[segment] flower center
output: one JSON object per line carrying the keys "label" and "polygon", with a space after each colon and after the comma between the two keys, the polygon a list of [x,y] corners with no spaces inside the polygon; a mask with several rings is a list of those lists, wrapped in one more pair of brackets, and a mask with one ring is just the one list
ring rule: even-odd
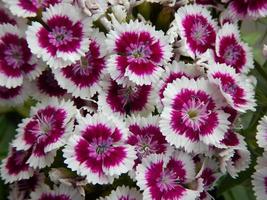
{"label": "flower center", "polygon": [[196,43],[200,45],[205,45],[207,39],[210,34],[210,30],[208,29],[208,25],[202,23],[201,21],[198,21],[194,23],[191,30],[191,36]]}
{"label": "flower center", "polygon": [[147,136],[139,136],[137,137],[138,141],[138,142],[135,147],[135,150],[136,148],[138,158],[141,159],[153,153],[157,153],[156,152],[157,141],[153,141],[152,138],[153,137],[150,137],[146,135]]}
{"label": "flower center", "polygon": [[49,42],[55,46],[56,47],[58,47],[62,45],[65,45],[72,40],[73,34],[72,36],[72,32],[71,30],[67,30],[66,27],[58,27],[58,26],[56,27],[50,32],[48,36],[49,38]]}
{"label": "flower center", "polygon": [[91,156],[99,160],[103,159],[103,157],[105,157],[109,156],[109,151],[112,147],[113,143],[113,140],[110,138],[104,140],[101,138],[94,138],[92,142],[89,146],[88,148]]}
{"label": "flower center", "polygon": [[126,48],[127,53],[128,55],[127,57],[129,62],[138,62],[136,63],[146,62],[148,61],[152,53],[148,45],[147,45],[142,42],[138,43],[140,44],[135,44],[131,43],[129,47]]}
{"label": "flower center", "polygon": [[185,123],[186,126],[190,127],[195,131],[200,129],[201,125],[205,123],[210,113],[210,112],[207,108],[207,104],[209,104],[202,101],[197,98],[193,98],[186,103],[185,102],[181,111],[182,113],[182,122]]}
{"label": "flower center", "polygon": [[230,96],[234,96],[236,94],[238,87],[236,84],[232,83],[230,84],[224,84],[223,87],[223,91],[226,92],[226,93],[232,95]]}
{"label": "flower center", "polygon": [[161,192],[167,192],[175,188],[175,187],[179,182],[179,181],[176,176],[176,173],[171,170],[166,170],[161,173],[160,178],[159,176],[156,180],[157,185]]}
{"label": "flower center", "polygon": [[128,87],[119,89],[118,91],[118,95],[120,98],[124,107],[130,102],[131,102],[138,97],[138,87],[136,86],[132,86],[134,87]]}
{"label": "flower center", "polygon": [[225,60],[225,62],[232,65],[233,64],[237,62],[239,58],[241,53],[240,54],[240,50],[238,46],[234,45],[231,45],[227,47],[223,56]]}
{"label": "flower center", "polygon": [[23,58],[22,52],[23,54],[21,47],[13,44],[10,44],[9,46],[4,53],[6,62],[14,68],[16,69],[20,67],[20,66],[24,63]]}

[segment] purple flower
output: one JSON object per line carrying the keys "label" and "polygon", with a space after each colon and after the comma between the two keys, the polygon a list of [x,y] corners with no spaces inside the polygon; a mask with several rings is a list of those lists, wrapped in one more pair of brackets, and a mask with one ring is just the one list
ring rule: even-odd
{"label": "purple flower", "polygon": [[27,87],[26,87],[24,83],[22,86],[19,86],[11,88],[3,87],[5,86],[0,86],[0,105],[3,106],[13,106],[20,105],[27,99],[28,95]]}
{"label": "purple flower", "polygon": [[19,150],[31,150],[31,154],[26,162],[31,166],[35,168],[43,168],[46,166],[50,166],[54,160],[56,153],[57,149],[63,146],[66,142],[73,129],[73,120],[76,113],[76,109],[70,101],[65,102],[64,100],[60,102],[56,99],[51,99],[46,102],[44,101],[38,104],[31,109],[31,117],[24,119],[17,130],[18,132],[15,139],[12,144],[15,147]]}
{"label": "purple flower", "polygon": [[252,0],[232,0],[229,4],[228,8],[238,19],[242,20],[245,18],[258,18],[267,16],[267,2],[264,0],[256,0],[258,1]]}
{"label": "purple flower", "polygon": [[115,26],[115,30],[110,31],[108,35],[107,44],[111,49],[111,55],[108,61],[108,71],[113,79],[119,83],[124,83],[129,81],[129,80],[139,85],[149,85],[152,83],[156,83],[163,70],[161,66],[169,60],[172,54],[168,39],[162,31],[156,31],[154,27],[145,24],[141,22],[131,20],[129,24],[122,24]]}
{"label": "purple flower", "polygon": [[51,98],[57,98],[61,99],[65,97],[67,97],[67,90],[63,89],[58,83],[54,74],[49,67],[46,70],[42,72],[42,74],[35,79],[35,80],[28,84],[32,91],[30,95],[35,99],[41,101]]}
{"label": "purple flower", "polygon": [[[232,67],[236,70],[237,73],[247,73],[252,67],[253,69],[253,58],[252,51],[248,46],[247,44],[242,42],[240,38],[239,32],[237,26],[233,24],[226,23],[219,31],[216,38],[216,42],[215,53],[214,57],[215,61],[220,63],[224,63]],[[210,57],[209,60],[211,59]]]}
{"label": "purple flower", "polygon": [[136,157],[136,153],[133,146],[126,144],[125,142],[127,135],[127,130],[124,124],[121,120],[99,113],[92,116],[88,116],[85,118],[78,118],[78,125],[75,129],[75,134],[69,140],[67,145],[63,151],[64,152],[63,156],[66,158],[65,162],[73,171],[77,171],[78,174],[82,176],[86,176],[87,182],[95,184],[103,184],[112,183],[115,176],[128,172],[133,167]]}
{"label": "purple flower", "polygon": [[90,39],[89,50],[84,57],[75,63],[64,68],[58,69],[54,69],[53,71],[60,86],[65,89],[75,97],[88,98],[92,97],[98,91],[100,91],[100,82],[103,78],[103,73],[106,66],[106,62],[104,57],[106,53],[106,48],[103,44],[103,42],[106,39],[104,34],[99,32],[98,30],[91,31]]}
{"label": "purple flower", "polygon": [[208,145],[220,146],[220,142],[223,138],[225,133],[227,130],[230,123],[227,118],[230,116],[220,109],[223,104],[223,98],[220,94],[217,88],[204,79],[190,80],[184,77],[174,81],[168,85],[164,93],[164,97],[163,101],[164,107],[161,116],[160,125],[162,133],[166,136],[166,140],[171,144],[178,148],[183,147],[186,151],[200,153],[208,150]]}
{"label": "purple flower", "polygon": [[26,40],[23,36],[18,27],[10,24],[2,24],[0,27],[0,60],[1,64],[0,79],[0,85],[8,88],[20,86],[22,85],[24,77],[31,80],[35,78],[40,74],[42,70],[42,66],[40,66],[35,57],[31,53]]}
{"label": "purple flower", "polygon": [[236,110],[240,112],[245,112],[249,110],[255,111],[255,107],[256,105],[254,95],[254,88],[252,84],[246,79],[241,75],[236,73],[234,69],[224,64],[213,64],[215,65],[211,65],[210,69],[208,71],[208,77],[210,81],[219,87],[222,94],[225,98],[228,103]]}
{"label": "purple flower", "polygon": [[110,79],[103,83],[103,91],[99,93],[99,102],[100,110],[110,113],[115,113],[124,116],[128,114],[138,114],[145,115],[151,113],[154,109],[154,105],[156,105],[156,94],[154,89],[152,85],[144,85],[140,86],[132,83],[124,86],[117,83],[116,81]]}
{"label": "purple flower", "polygon": [[157,154],[166,153],[170,151],[170,147],[168,143],[166,141],[160,130],[158,123],[159,123],[159,117],[150,115],[147,117],[139,117],[141,116],[134,117],[134,116],[127,119],[128,128],[130,132],[130,133],[126,141],[126,143],[131,145],[134,146],[137,153],[137,158],[135,161],[135,168],[140,162],[141,164],[142,159],[150,155],[151,154]]}
{"label": "purple flower", "polygon": [[18,150],[15,148],[11,148],[7,157],[8,158],[3,159],[1,166],[1,176],[5,183],[12,183],[23,179],[27,179],[34,175],[34,168],[30,167],[27,161],[30,156],[31,152],[29,151]]}
{"label": "purple flower", "polygon": [[35,17],[40,9],[45,9],[52,5],[63,2],[66,3],[73,1],[71,0],[41,0],[43,1],[37,0],[3,0],[3,1],[13,14],[19,17],[25,17],[23,18],[30,17]]}
{"label": "purple flower", "polygon": [[44,26],[38,22],[33,22],[31,26],[29,26],[27,32],[26,30],[27,41],[32,52],[43,59],[50,67],[55,68],[61,68],[71,64],[75,62],[81,58],[81,56],[85,56],[85,54],[88,50],[89,46],[90,19],[83,17],[81,11],[76,7],[70,4],[61,3],[50,7],[43,13],[42,19],[46,25]]}
{"label": "purple flower", "polygon": [[187,5],[178,9],[175,15],[175,19],[172,23],[172,27],[169,31],[169,34],[176,38],[177,38],[177,31],[181,39],[182,46],[181,49],[181,54],[192,57],[193,58],[198,57],[202,54],[208,49],[214,47],[215,43],[216,36],[217,26],[216,22],[212,18],[210,12],[205,7],[198,5]]}
{"label": "purple flower", "polygon": [[142,163],[137,166],[137,176],[136,174],[137,184],[141,190],[144,190],[143,194],[143,198],[149,200],[168,200],[172,199],[179,200],[189,200],[196,199],[199,195],[201,191],[187,189],[185,185],[191,182],[195,179],[195,165],[193,161],[192,157],[185,153],[179,151],[175,151],[171,156],[167,156],[162,154],[154,154],[147,157],[143,159]]}

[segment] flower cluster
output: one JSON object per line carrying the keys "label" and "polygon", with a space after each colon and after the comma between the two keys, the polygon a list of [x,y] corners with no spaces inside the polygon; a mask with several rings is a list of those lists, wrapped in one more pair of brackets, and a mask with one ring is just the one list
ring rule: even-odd
{"label": "flower cluster", "polygon": [[[261,0],[256,6],[253,1],[232,0],[226,5],[224,1],[219,4],[225,6],[225,10],[214,9],[218,3],[214,1],[200,1],[192,2],[166,0],[162,1],[114,0],[32,0],[4,0],[4,5],[0,4],[0,49],[0,105],[11,106],[22,104],[29,98],[36,100],[36,104],[31,107],[30,114],[18,126],[16,135],[10,146],[9,154],[1,163],[1,178],[11,186],[9,200],[20,199],[43,200],[47,199],[78,200],[88,197],[110,200],[128,199],[135,200],[207,200],[213,198],[209,193],[222,175],[227,174],[235,178],[250,165],[250,154],[244,138],[238,131],[240,114],[250,111],[255,111],[255,83],[248,73],[254,67],[251,49],[240,37],[238,22],[240,16],[261,17],[267,13],[266,1]],[[144,3],[157,3],[161,6],[168,7],[175,13],[168,30],[164,32],[136,12],[136,8]],[[267,198],[264,174],[267,178],[267,170],[262,168],[263,158],[258,161],[260,170],[255,175],[255,190],[260,200]],[[259,129],[259,145],[266,148],[265,123],[264,119]],[[106,185],[127,177],[131,185],[123,184],[112,191]],[[111,191],[96,195],[92,188],[100,186]],[[218,16],[219,20],[213,17],[211,10]]]}

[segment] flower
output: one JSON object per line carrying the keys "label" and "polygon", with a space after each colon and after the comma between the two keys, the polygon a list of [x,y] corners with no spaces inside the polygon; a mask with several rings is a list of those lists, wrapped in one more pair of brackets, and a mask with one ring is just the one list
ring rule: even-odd
{"label": "flower", "polygon": [[247,73],[252,67],[253,69],[253,58],[252,51],[248,46],[247,44],[241,41],[239,31],[237,25],[233,24],[225,23],[222,27],[218,32],[216,39],[216,45],[215,49],[216,53],[213,57],[215,57],[215,61],[220,63],[224,63],[228,65],[233,67],[236,71],[238,73]]}
{"label": "flower", "polygon": [[195,179],[195,165],[191,156],[181,151],[175,151],[171,156],[167,156],[163,154],[153,154],[143,159],[142,163],[137,166],[136,174],[137,184],[143,192],[143,198],[147,200],[183,200],[190,200],[195,199],[199,196],[200,192],[188,189],[184,186],[191,182]]}
{"label": "flower", "polygon": [[156,105],[156,94],[154,89],[152,85],[144,85],[140,86],[132,83],[125,86],[119,84],[115,81],[110,79],[107,81],[102,83],[103,91],[99,93],[99,99],[98,103],[99,103],[100,110],[104,111],[108,113],[117,114],[123,116],[134,114],[146,115],[151,113],[154,109],[154,105]]}
{"label": "flower", "polygon": [[222,156],[221,160],[221,164],[220,168],[223,173],[229,172],[227,173],[229,173],[231,177],[236,178],[238,177],[238,173],[247,169],[248,168],[251,161],[250,156],[250,152],[247,148],[246,146],[240,145],[239,146],[232,148],[230,148],[220,153],[220,156]]}
{"label": "flower", "polygon": [[199,178],[201,178],[203,181],[204,187],[206,190],[210,190],[213,189],[214,186],[217,181],[222,174],[219,171],[219,163],[217,163],[214,159],[210,158],[206,158],[203,162],[203,164],[201,168],[196,177]]}
{"label": "flower", "polygon": [[41,101],[51,98],[57,98],[61,99],[68,96],[67,91],[67,90],[62,88],[58,83],[55,75],[50,68],[47,68],[47,69],[43,71],[41,75],[39,76],[33,81],[29,83],[28,82],[28,87],[31,88],[32,91],[30,95],[35,99]]}
{"label": "flower", "polygon": [[14,88],[9,88],[2,86],[0,86],[0,106],[15,106],[23,104],[26,99],[27,99],[28,95],[29,95],[27,89],[29,88],[27,88],[24,83],[22,86],[12,87]]}
{"label": "flower", "polygon": [[190,80],[184,77],[180,79],[177,79],[168,85],[164,92],[164,97],[163,101],[164,107],[161,115],[160,126],[162,132],[168,142],[178,148],[183,147],[188,152],[194,152],[198,153],[208,151],[207,145],[213,145],[219,147],[219,144],[228,128],[230,123],[227,118],[230,116],[221,109],[223,104],[223,98],[219,93],[218,89],[203,78],[195,80]]}
{"label": "flower", "polygon": [[256,105],[254,96],[255,94],[254,90],[254,86],[246,79],[243,76],[236,73],[234,68],[232,68],[224,64],[212,64],[208,71],[208,77],[211,83],[213,83],[219,87],[222,94],[225,98],[228,103],[236,110],[240,112],[245,112],[249,110],[255,111],[255,107]]}
{"label": "flower", "polygon": [[12,14],[6,9],[5,9],[4,5],[1,1],[0,3],[0,24],[4,24],[6,23],[14,25],[18,24],[17,23],[16,19],[17,20],[13,15],[12,17]]}
{"label": "flower", "polygon": [[75,133],[69,140],[63,151],[63,157],[67,158],[63,161],[68,165],[68,167],[82,176],[85,176],[89,183],[97,184],[102,184],[113,183],[114,177],[127,172],[133,167],[136,157],[136,153],[133,146],[126,144],[125,142],[127,135],[127,130],[124,123],[119,119],[99,113],[92,116],[86,116],[86,118],[79,117],[77,121],[79,125],[75,127]]}
{"label": "flower", "polygon": [[108,71],[110,74],[112,79],[116,81],[120,84],[131,81],[139,85],[149,85],[157,82],[163,70],[161,66],[167,62],[168,62],[172,54],[171,49],[168,38],[162,31],[156,31],[155,28],[142,22],[135,21],[131,21],[128,23],[118,24],[115,26],[115,30],[110,31],[107,36],[107,45],[111,50],[111,55],[107,62]]}
{"label": "flower", "polygon": [[8,156],[4,159],[3,160],[1,166],[1,177],[5,182],[6,183],[12,183],[23,179],[27,179],[33,176],[34,172],[34,169],[27,164],[27,159],[28,159],[30,155],[30,151],[17,150],[16,148],[10,148]]}
{"label": "flower", "polygon": [[116,188],[116,190],[113,190],[110,195],[109,195],[104,198],[100,198],[99,200],[129,200],[139,200],[143,199],[143,197],[141,193],[136,189],[134,188],[129,188],[128,186],[124,186],[124,185]]}
{"label": "flower", "polygon": [[257,198],[257,200],[264,200],[267,198],[267,194],[266,190],[267,186],[267,154],[265,151],[262,156],[258,157],[257,161],[257,165],[255,167],[256,170],[252,176],[252,181],[253,189]]}
{"label": "flower", "polygon": [[135,161],[135,166],[136,168],[137,164],[141,163],[142,159],[146,157],[151,154],[157,154],[170,152],[170,147],[166,141],[164,136],[162,134],[158,125],[159,121],[159,116],[154,116],[150,115],[147,117],[133,116],[129,118],[127,118],[127,122],[128,128],[130,133],[126,141],[126,143],[131,145],[134,146],[137,153],[137,158]]}
{"label": "flower", "polygon": [[61,147],[65,144],[73,129],[74,117],[76,113],[76,109],[70,101],[59,101],[53,97],[52,99],[42,102],[31,108],[31,117],[23,119],[22,123],[19,124],[17,131],[18,133],[12,143],[12,146],[17,148],[19,150],[27,150],[31,149],[32,151],[27,161],[31,167],[36,168],[43,168],[51,165],[54,160],[56,153],[57,149]]}
{"label": "flower", "polygon": [[200,56],[202,54],[209,48],[213,48],[215,44],[216,34],[218,28],[216,22],[212,18],[210,12],[204,7],[200,5],[187,5],[180,8],[178,10],[175,14],[175,18],[172,23],[172,27],[169,31],[169,34],[177,38],[177,31],[181,39],[181,43],[183,44],[181,48],[181,54],[192,57],[193,59]]}
{"label": "flower", "polygon": [[26,32],[27,41],[32,53],[36,54],[39,58],[41,57],[50,67],[55,68],[61,68],[71,64],[80,59],[88,51],[89,45],[89,35],[91,20],[87,18],[84,18],[80,10],[76,7],[70,4],[60,3],[50,7],[43,13],[42,19],[46,25],[44,26],[38,22],[33,22],[31,26],[29,26]]}
{"label": "flower", "polygon": [[75,63],[64,68],[58,69],[54,69],[53,71],[58,82],[61,87],[65,89],[74,96],[84,98],[89,98],[96,94],[97,91],[100,91],[100,82],[103,78],[103,72],[106,66],[106,62],[104,57],[106,53],[106,48],[103,44],[103,42],[106,39],[104,34],[95,29],[90,35],[90,39],[89,50],[84,57]]}
{"label": "flower", "polygon": [[32,80],[38,76],[42,72],[42,67],[35,57],[31,53],[26,40],[23,36],[18,27],[14,25],[8,24],[2,24],[0,27],[0,60],[1,64],[0,79],[0,86],[3,86],[9,88],[20,86],[22,85],[24,77],[30,80]]}
{"label": "flower", "polygon": [[86,14],[91,17],[95,20],[105,13],[108,7],[108,1],[106,0],[78,0],[78,2],[81,7],[85,13]]}
{"label": "flower", "polygon": [[53,190],[49,189],[50,188],[46,185],[43,185],[39,188],[35,190],[37,191],[32,192],[30,196],[30,200],[44,200],[48,199],[67,200],[81,200],[83,199],[78,190],[72,187],[67,186],[63,185],[55,186]]}
{"label": "flower", "polygon": [[228,8],[229,10],[234,13],[235,17],[242,20],[245,18],[254,18],[254,19],[267,16],[267,2],[264,0],[257,0],[257,2],[256,2],[253,0],[233,0],[229,3]]}
{"label": "flower", "polygon": [[29,198],[30,191],[31,192],[36,190],[36,188],[40,187],[44,184],[45,178],[45,177],[44,173],[41,173],[35,172],[33,176],[28,179],[23,179],[16,182],[10,185],[9,200],[24,200]]}
{"label": "flower", "polygon": [[190,64],[186,64],[183,62],[182,61],[178,62],[174,60],[171,64],[167,64],[166,68],[165,66],[165,71],[161,77],[161,79],[159,83],[154,87],[159,87],[159,91],[158,93],[160,100],[160,101],[157,106],[158,110],[162,110],[162,100],[164,97],[163,93],[167,87],[168,84],[173,82],[174,80],[179,79],[184,76],[184,77],[191,78],[197,78],[202,74],[201,69],[198,68],[198,66]]}
{"label": "flower", "polygon": [[256,135],[257,143],[259,146],[260,147],[265,149],[266,152],[267,148],[267,116],[265,116],[261,118],[257,127],[257,131]]}
{"label": "flower", "polygon": [[30,17],[35,17],[40,9],[42,10],[47,8],[51,5],[55,5],[55,4],[63,2],[65,3],[70,2],[72,2],[72,0],[41,0],[43,1],[35,0],[30,0],[32,1],[26,0],[3,0],[3,1],[13,14],[19,17],[25,17],[23,18]]}

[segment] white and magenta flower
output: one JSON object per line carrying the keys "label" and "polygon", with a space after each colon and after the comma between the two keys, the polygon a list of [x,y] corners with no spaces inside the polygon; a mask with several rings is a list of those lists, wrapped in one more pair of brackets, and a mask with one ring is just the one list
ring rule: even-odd
{"label": "white and magenta flower", "polygon": [[191,200],[196,199],[199,195],[201,191],[186,189],[185,185],[195,180],[195,165],[191,156],[183,152],[175,151],[171,156],[167,156],[162,154],[153,154],[143,159],[142,163],[138,165],[136,170],[137,174],[136,178],[137,180],[137,184],[143,192],[143,198],[147,200]]}
{"label": "white and magenta flower", "polygon": [[22,86],[12,87],[14,88],[9,88],[2,86],[0,86],[0,106],[15,106],[23,104],[24,102],[28,97],[29,96],[28,91],[29,88],[26,87],[24,83]]}
{"label": "white and magenta flower", "polygon": [[186,64],[183,62],[182,61],[178,62],[174,60],[171,64],[167,64],[165,68],[165,72],[164,72],[158,85],[154,87],[159,87],[159,91],[158,93],[160,100],[159,105],[157,105],[160,110],[162,109],[162,102],[161,102],[164,97],[163,92],[164,94],[164,91],[167,87],[168,84],[173,82],[174,80],[179,79],[182,77],[187,77],[188,79],[192,78],[198,78],[201,74],[201,69],[198,68],[198,66],[190,64]]}
{"label": "white and magenta flower", "polygon": [[198,173],[197,178],[201,178],[203,182],[205,190],[209,190],[213,189],[214,186],[216,182],[222,174],[219,171],[219,163],[217,163],[214,159],[210,158],[206,158],[204,161],[200,170]]}
{"label": "white and magenta flower", "polygon": [[109,48],[111,48],[111,55],[108,61],[108,70],[113,80],[114,80],[121,84],[129,81],[129,80],[139,85],[148,85],[157,82],[162,72],[163,72],[162,65],[169,61],[172,54],[171,51],[171,47],[169,44],[169,38],[161,31],[156,31],[154,27],[145,24],[141,22],[135,21],[131,21],[127,24],[125,23],[116,25],[114,30],[110,31],[108,35],[107,44]]}
{"label": "white and magenta flower", "polygon": [[135,188],[129,188],[128,186],[124,186],[124,185],[116,188],[116,190],[113,190],[110,195],[109,195],[104,198],[103,197],[98,200],[139,200],[143,199],[143,196],[141,192],[140,192]]}
{"label": "white and magenta flower", "polygon": [[34,175],[27,179],[23,179],[16,182],[10,185],[9,200],[24,200],[29,198],[29,194],[33,191],[42,186],[45,182],[45,174],[43,173],[35,172]]}
{"label": "white and magenta flower", "polygon": [[54,98],[52,97],[62,99],[67,96],[68,96],[67,92],[68,91],[64,89],[59,85],[54,73],[52,72],[50,68],[47,68],[47,69],[43,71],[41,75],[39,76],[33,81],[29,83],[27,83],[28,87],[31,88],[32,91],[30,95],[35,99],[41,101],[45,99]]}
{"label": "white and magenta flower", "polygon": [[126,143],[131,145],[134,146],[137,153],[137,158],[135,161],[135,166],[140,163],[141,163],[142,159],[146,157],[151,154],[161,154],[161,153],[165,154],[170,151],[170,148],[164,137],[161,132],[158,123],[159,125],[159,117],[150,115],[147,117],[142,117],[138,116],[136,117],[134,116],[127,119],[128,128],[130,133],[126,141]]}
{"label": "white and magenta flower", "polygon": [[10,10],[11,11],[13,15],[15,15],[19,17],[33,17],[37,16],[37,12],[45,9],[52,5],[63,2],[66,3],[73,1],[71,0],[29,0],[3,0],[3,1]]}
{"label": "white and magenta flower", "polygon": [[32,53],[36,54],[39,58],[41,57],[50,67],[55,68],[61,68],[71,64],[80,59],[88,51],[89,45],[89,35],[91,23],[91,20],[83,17],[80,9],[70,4],[61,3],[50,7],[43,13],[42,19],[46,25],[44,26],[38,22],[33,22],[31,26],[29,26],[27,32],[26,30],[27,41]]}
{"label": "white and magenta flower", "polygon": [[30,198],[30,200],[82,200],[84,199],[76,188],[72,187],[66,186],[62,184],[61,186],[56,187],[56,185],[52,191],[47,185],[43,185],[35,191],[31,193]]}
{"label": "white and magenta flower", "polygon": [[267,154],[265,151],[262,156],[258,157],[257,161],[257,165],[255,167],[256,170],[252,176],[252,181],[253,189],[257,198],[257,200],[265,200],[267,197]]}
{"label": "white and magenta flower", "polygon": [[19,150],[32,150],[31,155],[27,158],[27,162],[31,166],[35,168],[43,168],[51,165],[54,160],[56,153],[57,149],[63,146],[66,142],[73,130],[74,125],[74,117],[76,113],[76,109],[70,101],[59,101],[53,98],[47,101],[43,101],[31,109],[31,117],[24,119],[17,129],[18,133],[15,140],[11,144]]}
{"label": "white and magenta flower", "polygon": [[106,48],[103,43],[105,40],[105,35],[97,30],[93,30],[95,31],[91,32],[90,39],[89,50],[84,57],[75,63],[66,67],[59,69],[54,69],[55,76],[60,86],[65,89],[75,97],[88,98],[92,97],[98,91],[100,91],[100,82],[103,78],[103,72],[106,66],[106,62],[104,57],[106,53]]}
{"label": "white and magenta flower", "polygon": [[259,125],[257,127],[257,132],[256,136],[258,146],[265,149],[266,152],[267,148],[267,116],[265,116],[259,121]]}
{"label": "white and magenta flower", "polygon": [[133,146],[125,143],[127,136],[127,130],[123,122],[119,119],[99,113],[92,116],[88,116],[84,118],[81,117],[77,119],[78,125],[75,130],[75,134],[69,140],[67,145],[63,151],[63,155],[66,159],[65,162],[73,171],[77,171],[78,175],[85,176],[89,183],[97,184],[105,184],[113,182],[114,178],[115,177],[132,169],[136,157],[136,153]]}
{"label": "white and magenta flower", "polygon": [[29,157],[30,157],[31,153],[30,151],[26,151],[18,150],[15,148],[11,148],[7,157],[8,158],[6,158],[2,160],[1,169],[1,177],[5,182],[6,183],[12,183],[23,179],[27,179],[33,176],[34,172],[34,169],[28,165],[27,161]]}
{"label": "white and magenta flower", "polygon": [[255,94],[254,90],[254,86],[244,77],[241,75],[236,73],[234,68],[228,66],[224,64],[215,64],[211,65],[208,71],[208,77],[210,81],[219,87],[222,94],[225,98],[228,103],[235,109],[240,112],[247,112],[245,111],[250,110],[254,111],[256,105],[254,96]]}
{"label": "white and magenta flower", "polygon": [[156,104],[156,93],[152,85],[143,85],[129,84],[124,86],[119,84],[115,81],[110,79],[102,84],[103,86],[103,91],[99,93],[99,104],[100,110],[111,113],[115,113],[123,116],[127,115],[134,114],[146,115],[151,113],[155,109],[154,107]]}
{"label": "white and magenta flower", "polygon": [[197,153],[207,151],[207,145],[221,146],[219,144],[228,128],[230,123],[228,120],[229,115],[224,112],[221,108],[223,99],[217,88],[204,79],[190,80],[184,77],[178,79],[169,84],[164,92],[164,97],[163,101],[164,107],[161,115],[160,126],[162,132],[168,142],[178,148],[183,147],[186,151],[191,152],[193,151]]}
{"label": "white and magenta flower", "polygon": [[0,79],[0,86],[4,86],[8,88],[20,86],[22,85],[24,77],[31,80],[35,78],[40,74],[42,70],[42,66],[38,64],[37,59],[32,54],[29,48],[26,40],[23,36],[18,27],[10,24],[2,24],[0,27],[0,60],[1,64]]}
{"label": "white and magenta flower", "polygon": [[12,15],[4,6],[4,5],[1,1],[0,4],[0,24],[6,24],[6,23],[14,25],[18,24],[17,23],[16,19],[17,20],[13,15],[12,17]]}
{"label": "white and magenta flower", "polygon": [[212,49],[215,45],[216,33],[218,29],[217,24],[212,18],[210,12],[205,7],[198,5],[187,5],[178,9],[175,15],[175,19],[172,24],[172,28],[168,32],[176,37],[178,36],[177,33],[178,32],[182,42],[181,53],[187,56],[194,58],[198,57],[211,47]]}
{"label": "white and magenta flower", "polygon": [[215,50],[214,60],[219,63],[224,63],[228,65],[233,67],[236,71],[238,73],[247,73],[254,66],[253,63],[253,58],[252,51],[248,46],[247,44],[241,41],[240,36],[240,34],[237,25],[233,24],[226,23],[218,32],[216,39],[216,43]]}
{"label": "white and magenta flower", "polygon": [[233,178],[237,178],[238,177],[238,173],[247,169],[248,168],[251,161],[250,156],[250,152],[247,148],[246,146],[240,145],[237,147],[227,149],[220,153],[220,156],[222,156],[222,158],[220,161],[220,168],[223,173],[224,173],[228,172]]}
{"label": "white and magenta flower", "polygon": [[267,2],[264,0],[256,0],[258,1],[252,0],[232,0],[229,4],[228,9],[236,15],[234,16],[241,20],[245,18],[258,18],[267,16]]}

